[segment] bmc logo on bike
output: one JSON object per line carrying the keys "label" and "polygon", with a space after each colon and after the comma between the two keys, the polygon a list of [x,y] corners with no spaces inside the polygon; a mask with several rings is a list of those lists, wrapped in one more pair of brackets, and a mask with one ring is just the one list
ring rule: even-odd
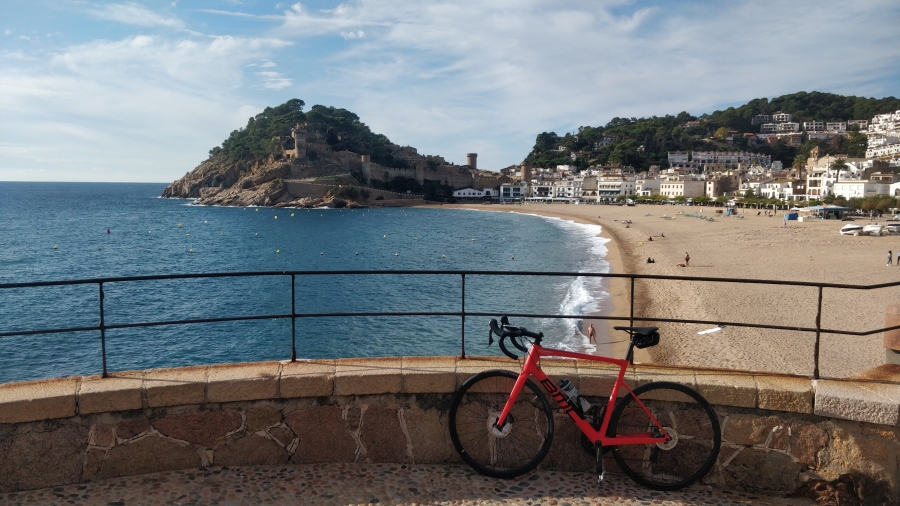
{"label": "bmc logo on bike", "polygon": [[552,397],[560,406],[564,411],[564,413],[571,413],[574,409],[572,405],[559,389],[555,386],[549,378],[541,381],[540,382]]}

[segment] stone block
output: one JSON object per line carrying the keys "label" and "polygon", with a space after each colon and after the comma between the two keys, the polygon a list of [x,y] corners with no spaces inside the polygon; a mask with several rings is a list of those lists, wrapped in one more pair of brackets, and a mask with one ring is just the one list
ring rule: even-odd
{"label": "stone block", "polygon": [[[609,363],[582,360],[577,362],[577,370],[579,377],[579,390],[581,394],[590,397],[600,397],[608,399],[610,395],[620,369],[617,365]],[[636,387],[633,375],[626,371],[624,382],[632,388]],[[628,392],[621,388],[617,395],[620,397]]]}
{"label": "stone block", "polygon": [[634,386],[638,386],[652,382],[659,382],[663,381],[676,383],[684,385],[696,390],[696,378],[694,370],[689,368],[680,368],[651,365],[636,365],[628,371],[633,370]]}
{"label": "stone block", "polygon": [[143,405],[142,397],[143,377],[143,372],[111,373],[106,379],[99,376],[89,376],[83,378],[78,392],[78,410],[81,415],[97,413],[103,413],[141,409]]}
{"label": "stone block", "polygon": [[[132,419],[124,420],[118,423],[115,428],[116,438],[123,441],[135,438],[149,431],[151,427],[149,420],[142,416]],[[102,445],[106,447],[110,445]]]}
{"label": "stone block", "polygon": [[722,436],[724,441],[739,445],[760,445],[766,442],[769,436],[775,428],[782,424],[782,420],[776,417],[762,417],[755,414],[733,414],[727,417],[723,427]]}
{"label": "stone block", "polygon": [[408,393],[453,393],[456,389],[456,359],[452,357],[404,357],[400,360],[402,365],[401,382],[401,392]]}
{"label": "stone block", "polygon": [[282,419],[282,413],[277,409],[271,406],[257,406],[246,409],[246,421],[247,429],[251,432],[255,432],[266,429],[280,423]]}
{"label": "stone block", "polygon": [[860,382],[825,380],[819,380],[816,385],[814,414],[822,416],[895,426],[900,424],[900,385],[871,382]]}
{"label": "stone block", "polygon": [[365,451],[365,459],[374,463],[412,463],[411,449],[400,425],[400,420],[397,410],[378,406],[370,405],[364,413],[359,436]]}
{"label": "stone block", "polygon": [[285,414],[285,422],[299,439],[298,445],[290,460],[296,464],[319,463],[341,463],[354,462],[356,457],[357,445],[342,415],[343,410],[336,406],[322,406],[293,411]]}
{"label": "stone block", "polygon": [[812,380],[803,378],[785,376],[755,375],[758,392],[758,408],[767,410],[809,414],[813,412],[813,393]]}
{"label": "stone block", "polygon": [[166,369],[158,369],[146,371],[144,375],[144,387],[147,397],[148,406],[152,408],[194,404],[202,404],[205,400],[208,365],[190,367]]}
{"label": "stone block", "polygon": [[281,373],[279,390],[282,398],[315,397],[330,396],[334,393],[335,360],[301,360],[294,362],[284,362]]}
{"label": "stone block", "polygon": [[12,383],[0,385],[0,424],[8,424],[50,419],[70,417],[76,415],[76,392],[80,378],[75,377]]}
{"label": "stone block", "polygon": [[402,362],[400,358],[388,357],[386,358],[349,359],[341,359],[337,361],[335,366],[334,391],[334,396],[361,395],[399,393],[401,389],[401,380]]}
{"label": "stone block", "polygon": [[0,492],[7,492],[37,489],[79,482],[82,471],[89,431],[86,427],[70,425],[49,432],[31,432],[15,435],[0,441]]}
{"label": "stone block", "polygon": [[242,424],[242,417],[237,411],[211,411],[184,413],[172,415],[153,421],[152,425],[162,434],[171,438],[210,447],[230,433],[240,428]]}
{"label": "stone block", "polygon": [[281,365],[277,362],[260,362],[254,363],[214,365],[209,367],[207,383],[207,401],[216,403],[277,398],[278,379],[280,374]]}
{"label": "stone block", "polygon": [[197,447],[192,445],[183,445],[171,440],[155,436],[150,436],[127,444],[119,445],[109,450],[106,460],[101,463],[98,475],[98,479],[103,479],[121,476],[131,476],[156,472],[183,469],[198,468],[203,464]]}
{"label": "stone block", "polygon": [[115,426],[99,423],[92,426],[90,430],[89,445],[103,447],[110,447],[115,445]]}
{"label": "stone block", "polygon": [[799,485],[799,476],[802,466],[787,455],[776,451],[747,448],[743,448],[722,471],[723,485],[729,488],[746,488],[779,493],[787,493],[795,491]]}
{"label": "stone block", "polygon": [[[413,461],[418,464],[433,464],[462,463],[451,442],[446,417],[446,412],[434,406],[434,402],[417,402],[408,408],[402,409],[403,420],[412,443]],[[417,401],[420,401],[423,396],[417,396]]]}
{"label": "stone block", "polygon": [[752,375],[736,372],[695,370],[698,392],[714,406],[731,406],[753,408],[757,407],[757,388],[755,380]]}
{"label": "stone block", "polygon": [[276,442],[261,435],[252,434],[236,440],[227,445],[216,448],[212,465],[220,466],[276,465],[288,463],[289,456],[285,449]]}
{"label": "stone block", "polygon": [[469,356],[465,359],[458,360],[456,364],[457,378],[457,386],[461,385],[471,377],[483,371],[499,369],[512,371],[518,373],[521,369],[521,364],[506,357],[495,357],[497,356],[485,357]]}

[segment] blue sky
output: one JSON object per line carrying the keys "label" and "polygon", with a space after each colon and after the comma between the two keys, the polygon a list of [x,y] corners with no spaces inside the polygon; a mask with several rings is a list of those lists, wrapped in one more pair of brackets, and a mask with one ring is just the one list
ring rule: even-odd
{"label": "blue sky", "polygon": [[708,112],[754,99],[807,90],[876,97],[900,95],[900,4],[895,0],[830,3],[815,1],[782,2],[478,1],[377,0],[284,2],[253,0],[99,2],[76,0],[0,1],[0,180],[45,181],[130,181],[169,182],[192,170],[213,148],[262,109],[298,97],[307,103],[346,107],[393,141],[464,164],[466,152],[478,152],[480,168],[496,170],[523,160],[541,131],[574,132],[581,125],[604,125],[613,117]]}

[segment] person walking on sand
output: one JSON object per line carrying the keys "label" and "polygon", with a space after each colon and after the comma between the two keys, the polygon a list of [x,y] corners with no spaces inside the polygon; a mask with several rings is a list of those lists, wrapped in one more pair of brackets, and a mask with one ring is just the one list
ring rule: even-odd
{"label": "person walking on sand", "polygon": [[686,251],[684,260],[685,266],[685,267],[689,266],[689,262],[690,258],[689,254]]}
{"label": "person walking on sand", "polygon": [[886,266],[890,266],[894,265],[892,263],[893,255],[891,249],[890,251],[889,249],[887,262]]}
{"label": "person walking on sand", "polygon": [[596,344],[596,341],[595,330],[592,324],[590,324],[588,329],[588,333],[589,343]]}

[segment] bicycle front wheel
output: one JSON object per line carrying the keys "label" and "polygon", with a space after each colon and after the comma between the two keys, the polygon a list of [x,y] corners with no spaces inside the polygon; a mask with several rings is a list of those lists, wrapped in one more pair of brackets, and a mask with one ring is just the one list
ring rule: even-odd
{"label": "bicycle front wheel", "polygon": [[667,382],[655,382],[639,386],[633,390],[634,396],[628,395],[619,400],[611,417],[609,434],[618,437],[649,433],[658,438],[661,432],[635,398],[639,399],[672,439],[668,442],[637,445],[615,445],[612,450],[613,457],[623,472],[639,484],[658,490],[673,490],[685,487],[705,476],[715,463],[721,444],[721,432],[717,417],[709,403],[699,393],[684,385]]}
{"label": "bicycle front wheel", "polygon": [[449,414],[449,424],[451,439],[459,455],[479,473],[496,478],[512,478],[533,470],[545,457],[551,446],[554,428],[552,411],[548,400],[531,380],[527,380],[511,410],[504,426],[498,429],[495,424],[507,401],[518,377],[517,373],[499,370],[481,372],[467,380],[457,391],[451,403]]}

